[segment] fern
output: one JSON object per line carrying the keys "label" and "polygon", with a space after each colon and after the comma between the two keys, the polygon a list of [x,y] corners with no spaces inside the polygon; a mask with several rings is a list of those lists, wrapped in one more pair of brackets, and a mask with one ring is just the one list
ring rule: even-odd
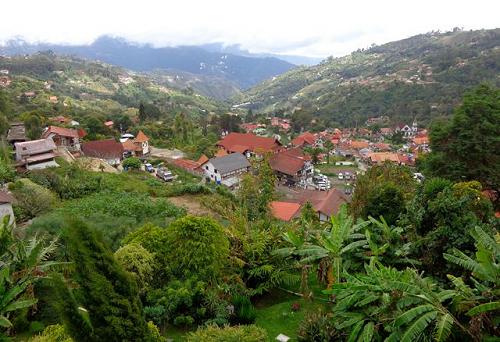
{"label": "fern", "polygon": [[451,329],[453,325],[454,321],[453,317],[449,314],[448,313],[444,315],[443,315],[438,319],[435,330],[434,337],[436,341],[446,341],[451,332]]}

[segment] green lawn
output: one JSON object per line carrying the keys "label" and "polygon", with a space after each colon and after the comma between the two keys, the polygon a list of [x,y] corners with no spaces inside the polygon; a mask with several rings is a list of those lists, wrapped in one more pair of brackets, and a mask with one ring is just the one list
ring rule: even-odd
{"label": "green lawn", "polygon": [[[268,333],[269,341],[274,341],[277,336],[281,333],[290,337],[292,341],[297,341],[297,332],[300,324],[306,315],[308,313],[323,309],[323,303],[317,300],[313,301],[306,301],[300,298],[296,297],[292,299],[270,306],[257,309],[257,318],[255,324],[260,327],[264,328]],[[297,303],[300,304],[300,309],[294,313],[291,308],[293,303]]]}

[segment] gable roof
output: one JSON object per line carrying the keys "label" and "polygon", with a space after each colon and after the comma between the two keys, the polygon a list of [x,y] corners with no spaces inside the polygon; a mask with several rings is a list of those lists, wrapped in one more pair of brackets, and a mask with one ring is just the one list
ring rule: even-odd
{"label": "gable roof", "polygon": [[138,151],[136,150],[142,151],[142,150],[141,146],[136,145],[132,140],[128,139],[121,143],[124,151]]}
{"label": "gable roof", "polygon": [[325,192],[321,192],[310,190],[303,190],[297,194],[296,201],[304,205],[306,202],[310,202],[315,210],[315,211],[320,212],[328,216],[331,216],[337,213],[341,205],[350,202],[348,198],[344,193],[337,189],[332,189]]}
{"label": "gable roof", "polygon": [[193,171],[201,166],[200,165],[198,162],[192,160],[186,159],[176,159],[172,161],[173,164],[181,168],[189,171]]}
{"label": "gable roof", "polygon": [[100,140],[87,142],[82,144],[81,148],[83,153],[87,156],[105,159],[112,158],[121,158],[123,154],[123,147],[121,143],[117,142],[113,139],[108,139],[106,140]]}
{"label": "gable roof", "polygon": [[54,142],[50,137],[45,139],[41,139],[30,141],[23,142],[19,142],[15,143],[16,152],[19,151],[22,157],[29,156],[43,153],[52,152],[57,148]]}
{"label": "gable roof", "polygon": [[229,134],[219,141],[218,140],[217,145],[222,147],[230,152],[239,152],[243,151],[262,152],[269,152],[278,149],[281,145],[276,139],[272,138],[264,137],[260,137],[250,133],[233,133],[235,132]]}
{"label": "gable roof", "polygon": [[400,161],[399,157],[397,153],[383,152],[373,152],[368,154],[368,157],[372,162],[377,163],[381,163],[387,161],[389,161],[399,163]]}
{"label": "gable roof", "polygon": [[297,203],[287,202],[273,201],[270,203],[271,211],[272,215],[278,219],[285,221],[289,221],[293,218],[299,213],[301,205]]}
{"label": "gable roof", "polygon": [[144,134],[142,130],[140,130],[134,140],[134,142],[140,142],[140,143],[149,141],[149,137],[148,137]]}
{"label": "gable roof", "polygon": [[7,135],[7,139],[9,142],[16,141],[23,141],[28,140],[26,136],[26,130],[23,122],[17,122],[11,124]]}
{"label": "gable roof", "polygon": [[216,157],[209,160],[209,161],[220,174],[225,174],[241,169],[246,168],[251,166],[247,159],[240,153],[234,153],[221,157]]}
{"label": "gable roof", "polygon": [[354,140],[350,142],[350,147],[354,149],[359,149],[368,148],[369,146],[369,142],[367,141],[358,141]]}
{"label": "gable roof", "polygon": [[79,136],[78,131],[74,129],[66,128],[55,126],[49,126],[47,130],[42,134],[42,137],[46,138],[47,137],[51,134],[53,134],[65,137],[75,138],[79,138]]}
{"label": "gable roof", "polygon": [[313,145],[316,141],[316,139],[315,135],[309,132],[305,132],[295,138],[291,141],[292,145],[297,146],[301,146],[305,144]]}
{"label": "gable roof", "polygon": [[202,154],[198,160],[197,161],[197,162],[200,166],[206,163],[209,159],[205,154]]}
{"label": "gable roof", "polygon": [[279,153],[272,155],[269,161],[270,167],[274,170],[291,176],[295,176],[300,170],[304,168],[305,160],[301,158],[291,155],[284,153]]}

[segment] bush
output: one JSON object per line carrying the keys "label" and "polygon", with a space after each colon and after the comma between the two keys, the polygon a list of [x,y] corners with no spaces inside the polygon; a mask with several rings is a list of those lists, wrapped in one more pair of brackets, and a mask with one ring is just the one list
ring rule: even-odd
{"label": "bush", "polygon": [[135,157],[129,157],[131,158],[127,158],[123,161],[122,165],[124,169],[134,169],[138,170],[141,168],[142,164],[142,163],[140,159]]}
{"label": "bush", "polygon": [[191,195],[200,194],[211,194],[212,190],[208,187],[204,185],[200,184],[183,184],[181,185],[175,185],[170,188],[168,192],[168,196],[180,196],[186,194],[193,194]]}
{"label": "bush", "polygon": [[40,170],[35,170],[30,172],[29,177],[32,181],[38,184],[50,189],[58,194],[61,199],[70,199],[83,197],[99,191],[102,191],[105,187],[104,179],[102,174],[83,170],[74,164],[58,169],[52,168]]}
{"label": "bush", "polygon": [[339,332],[335,328],[334,319],[332,314],[325,314],[321,312],[317,313],[312,313],[305,317],[301,323],[299,327],[298,334],[298,340],[305,342],[317,342],[332,341],[343,340]]}
{"label": "bush", "polygon": [[222,328],[215,326],[210,326],[200,329],[195,332],[189,334],[186,339],[187,342],[196,342],[200,341],[209,342],[246,342],[267,341],[268,337],[266,331],[263,329],[254,325],[247,325],[245,326],[231,326],[233,327],[226,326]]}
{"label": "bush", "polygon": [[235,314],[232,321],[237,324],[250,324],[254,323],[257,315],[256,311],[253,305],[248,297],[239,295],[236,295],[233,299],[234,310]]}
{"label": "bush", "polygon": [[57,202],[55,195],[45,188],[39,185],[34,183],[28,179],[22,179],[9,186],[16,200],[14,206],[15,217],[22,221],[27,220],[51,210]]}
{"label": "bush", "polygon": [[43,331],[45,327],[43,323],[38,321],[34,321],[30,323],[29,330],[32,333],[38,333]]}
{"label": "bush", "polygon": [[63,325],[50,325],[45,328],[41,334],[34,337],[29,340],[29,342],[73,342],[73,340],[66,332]]}

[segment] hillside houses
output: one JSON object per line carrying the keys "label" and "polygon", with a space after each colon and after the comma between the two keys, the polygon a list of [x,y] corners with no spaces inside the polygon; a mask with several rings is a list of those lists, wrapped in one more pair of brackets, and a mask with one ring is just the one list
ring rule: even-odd
{"label": "hillside houses", "polygon": [[[150,149],[149,138],[141,129],[134,138],[127,137],[121,140],[122,147],[124,152],[128,152],[131,155],[140,157],[150,154]],[[132,135],[129,136],[133,137]]]}
{"label": "hillside houses", "polygon": [[230,187],[234,187],[238,185],[240,176],[246,172],[250,171],[251,165],[243,154],[239,153],[232,153],[225,156],[210,158],[202,167],[203,171],[207,180],[216,182],[218,184],[222,184]]}
{"label": "hillside houses", "polygon": [[295,198],[280,202],[271,202],[271,213],[277,218],[284,221],[288,221],[298,216],[302,207],[309,202],[312,206],[318,217],[321,222],[328,222],[332,216],[337,214],[342,204],[348,203],[349,199],[344,193],[337,189],[334,189],[324,192],[308,190],[303,190],[298,192]]}
{"label": "hillside houses", "polygon": [[28,140],[29,140],[26,135],[26,130],[25,126],[23,122],[12,122],[10,126],[7,136],[7,141],[11,144],[13,145],[18,142],[24,142]]}
{"label": "hillside houses", "polygon": [[81,148],[80,143],[80,136],[78,130],[74,129],[66,128],[55,126],[50,126],[42,133],[42,138],[51,138],[54,142],[57,147],[62,147],[66,148],[69,152],[80,152]]}
{"label": "hillside houses", "polygon": [[294,148],[292,149],[288,149],[272,155],[269,161],[270,166],[275,173],[278,179],[286,184],[293,185],[300,182],[305,182],[307,179],[312,177],[314,170],[310,157],[304,154],[300,148]]}
{"label": "hillside houses", "polygon": [[248,133],[230,133],[217,142],[216,146],[222,148],[228,153],[238,153],[243,154],[247,157],[254,155],[259,156],[268,152],[276,152],[282,149],[281,143],[277,140],[273,138],[263,137]]}
{"label": "hillside houses", "polygon": [[123,147],[121,143],[116,141],[113,139],[108,139],[104,140],[101,140],[86,142],[81,145],[81,149],[84,155],[90,157],[102,159],[106,161],[109,165],[115,166],[119,165],[122,159],[123,155]]}
{"label": "hillside houses", "polygon": [[16,167],[19,168],[28,170],[41,169],[49,167],[55,167],[60,166],[55,162],[56,152],[56,146],[54,142],[51,138],[45,138],[31,141],[21,142],[15,142],[16,158]]}

